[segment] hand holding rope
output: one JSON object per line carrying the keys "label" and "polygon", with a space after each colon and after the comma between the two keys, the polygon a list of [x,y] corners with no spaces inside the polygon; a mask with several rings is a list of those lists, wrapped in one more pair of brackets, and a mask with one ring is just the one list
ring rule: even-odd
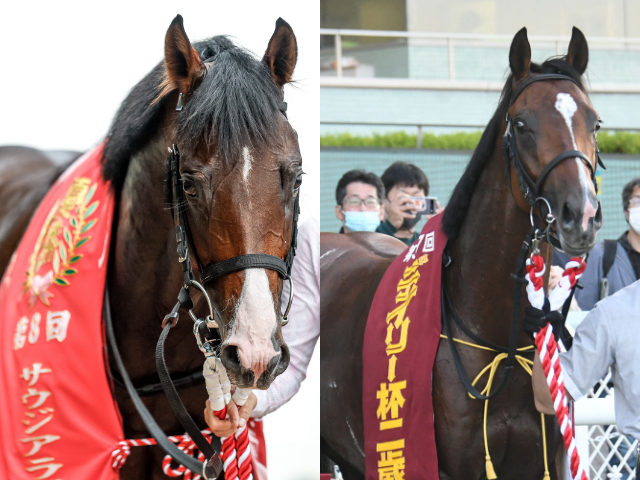
{"label": "hand holding rope", "polygon": [[[550,322],[537,333],[534,333],[535,342],[547,383],[550,389],[556,414],[569,460],[570,468],[573,480],[589,480],[581,464],[576,444],[572,422],[569,412],[559,355],[560,349],[554,335],[554,329]],[[543,310],[545,303],[549,304],[551,309],[560,308],[586,268],[586,262],[580,258],[574,257],[567,263],[563,277],[546,300],[542,282],[545,266],[542,258],[535,249],[527,263],[527,292],[532,307]]]}

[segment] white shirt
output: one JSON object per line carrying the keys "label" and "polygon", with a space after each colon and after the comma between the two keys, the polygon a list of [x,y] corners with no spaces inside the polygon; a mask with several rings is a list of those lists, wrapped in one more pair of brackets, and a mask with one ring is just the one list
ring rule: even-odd
{"label": "white shirt", "polygon": [[[296,255],[292,269],[292,278],[294,286],[293,302],[289,316],[289,322],[282,330],[284,339],[290,350],[290,362],[288,368],[276,378],[267,390],[252,390],[257,398],[257,404],[251,415],[256,419],[274,411],[287,402],[298,392],[301,383],[306,377],[306,372],[320,333],[320,288],[319,255],[320,246],[319,235],[319,223],[316,218],[310,217],[299,226]],[[285,311],[289,298],[289,282],[284,281],[281,299],[282,310]]]}

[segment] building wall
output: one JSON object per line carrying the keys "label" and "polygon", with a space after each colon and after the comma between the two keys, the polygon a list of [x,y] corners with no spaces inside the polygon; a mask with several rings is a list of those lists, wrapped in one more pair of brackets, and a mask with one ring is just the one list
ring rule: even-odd
{"label": "building wall", "polygon": [[532,2],[505,0],[450,0],[446,2],[422,0],[406,0],[407,18],[407,31],[430,32],[506,34],[513,34],[523,26],[527,26],[529,33],[537,35],[570,35],[572,26],[577,26],[588,36],[627,37],[640,37],[640,2],[636,0],[539,0]]}

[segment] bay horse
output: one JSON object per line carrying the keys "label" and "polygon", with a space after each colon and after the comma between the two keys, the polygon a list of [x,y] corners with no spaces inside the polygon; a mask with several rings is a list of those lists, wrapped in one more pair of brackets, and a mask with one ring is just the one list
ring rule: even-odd
{"label": "bay horse", "polygon": [[[297,60],[297,43],[292,28],[280,18],[261,61],[223,35],[191,44],[179,14],[168,28],[165,39],[165,59],[133,88],[122,104],[107,135],[101,172],[117,196],[107,280],[112,320],[120,353],[136,388],[159,383],[154,356],[163,316],[172,310],[184,280],[176,251],[177,243],[170,205],[165,204],[167,148],[178,144],[184,201],[179,207],[188,217],[196,259],[193,266],[198,280],[204,266],[243,254],[264,253],[284,259],[291,247],[295,203],[301,183],[302,163],[296,133],[284,115],[283,86],[290,82]],[[221,356],[233,385],[267,389],[275,377],[287,368],[290,356],[281,331],[280,295],[283,283],[275,270],[252,268],[225,275],[205,284],[219,324],[223,322]],[[208,397],[201,374],[198,381],[188,381],[202,371],[204,357],[194,341],[192,320],[183,311],[166,344],[169,355],[166,360],[172,377],[187,380],[180,390],[181,399],[199,427],[206,428],[203,411]],[[134,448],[119,476],[123,479],[166,479],[162,469],[163,452],[157,446]],[[113,356],[109,350],[109,366],[115,382],[113,393],[122,416],[125,438],[146,438],[150,436],[121,382]],[[161,390],[144,396],[146,405],[167,436],[184,433]],[[32,211],[13,203],[14,209],[0,217],[0,242],[12,238],[15,244],[2,243],[3,248],[14,249]],[[195,314],[200,318],[209,313],[204,296],[191,290]],[[52,172],[31,186],[42,197],[57,174]],[[4,192],[15,178],[2,176],[0,191]],[[21,211],[20,223],[14,216]]]}
{"label": "bay horse", "polygon": [[[588,63],[588,47],[584,35],[574,27],[566,56],[549,59],[540,65],[533,62],[525,28],[516,33],[509,51],[510,70],[498,107],[483,135],[443,214],[443,230],[449,239],[447,250],[452,262],[443,270],[442,281],[455,309],[472,333],[493,344],[508,345],[513,296],[514,282],[510,277],[530,225],[530,210],[514,168],[510,168],[503,146],[508,114],[513,123],[516,149],[528,175],[535,180],[560,152],[574,150],[588,153],[591,169],[578,157],[558,163],[544,180],[541,195],[548,200],[556,220],[556,234],[564,250],[573,256],[587,253],[593,245],[602,222],[602,212],[590,172],[594,172],[597,155],[596,134],[600,122],[586,94],[582,79]],[[370,233],[340,234],[321,234],[321,453],[339,465],[346,479],[364,478],[364,439],[362,409],[362,356],[365,325],[376,289],[387,268],[406,247],[392,238]],[[486,479],[483,434],[483,402],[469,398],[454,365],[454,358],[447,342],[441,339],[436,356],[432,394],[439,474],[442,480]],[[540,415],[535,408],[530,375],[517,366],[503,391],[489,402],[487,432],[492,460],[499,479],[540,480],[543,476],[543,458]],[[458,350],[470,379],[493,360],[495,353],[461,345]],[[553,465],[561,441],[555,417],[546,416],[548,458],[552,478],[557,478]],[[471,341],[454,322],[448,312],[443,315],[455,338]],[[562,78],[527,83],[540,74],[561,74]],[[520,330],[517,347],[531,346],[531,340]],[[542,252],[548,265],[552,251],[548,245]],[[420,375],[432,374],[415,366]]]}

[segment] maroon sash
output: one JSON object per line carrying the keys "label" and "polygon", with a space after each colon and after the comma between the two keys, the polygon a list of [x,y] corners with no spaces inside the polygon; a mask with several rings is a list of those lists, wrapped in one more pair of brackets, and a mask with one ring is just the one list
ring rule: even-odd
{"label": "maroon sash", "polygon": [[432,218],[425,226],[416,242],[393,262],[385,274],[376,292],[366,325],[363,358],[364,369],[363,404],[367,480],[397,480],[406,479],[439,480],[432,399],[432,372],[441,332],[441,316],[440,299],[442,256],[447,239],[441,228],[442,213]]}

